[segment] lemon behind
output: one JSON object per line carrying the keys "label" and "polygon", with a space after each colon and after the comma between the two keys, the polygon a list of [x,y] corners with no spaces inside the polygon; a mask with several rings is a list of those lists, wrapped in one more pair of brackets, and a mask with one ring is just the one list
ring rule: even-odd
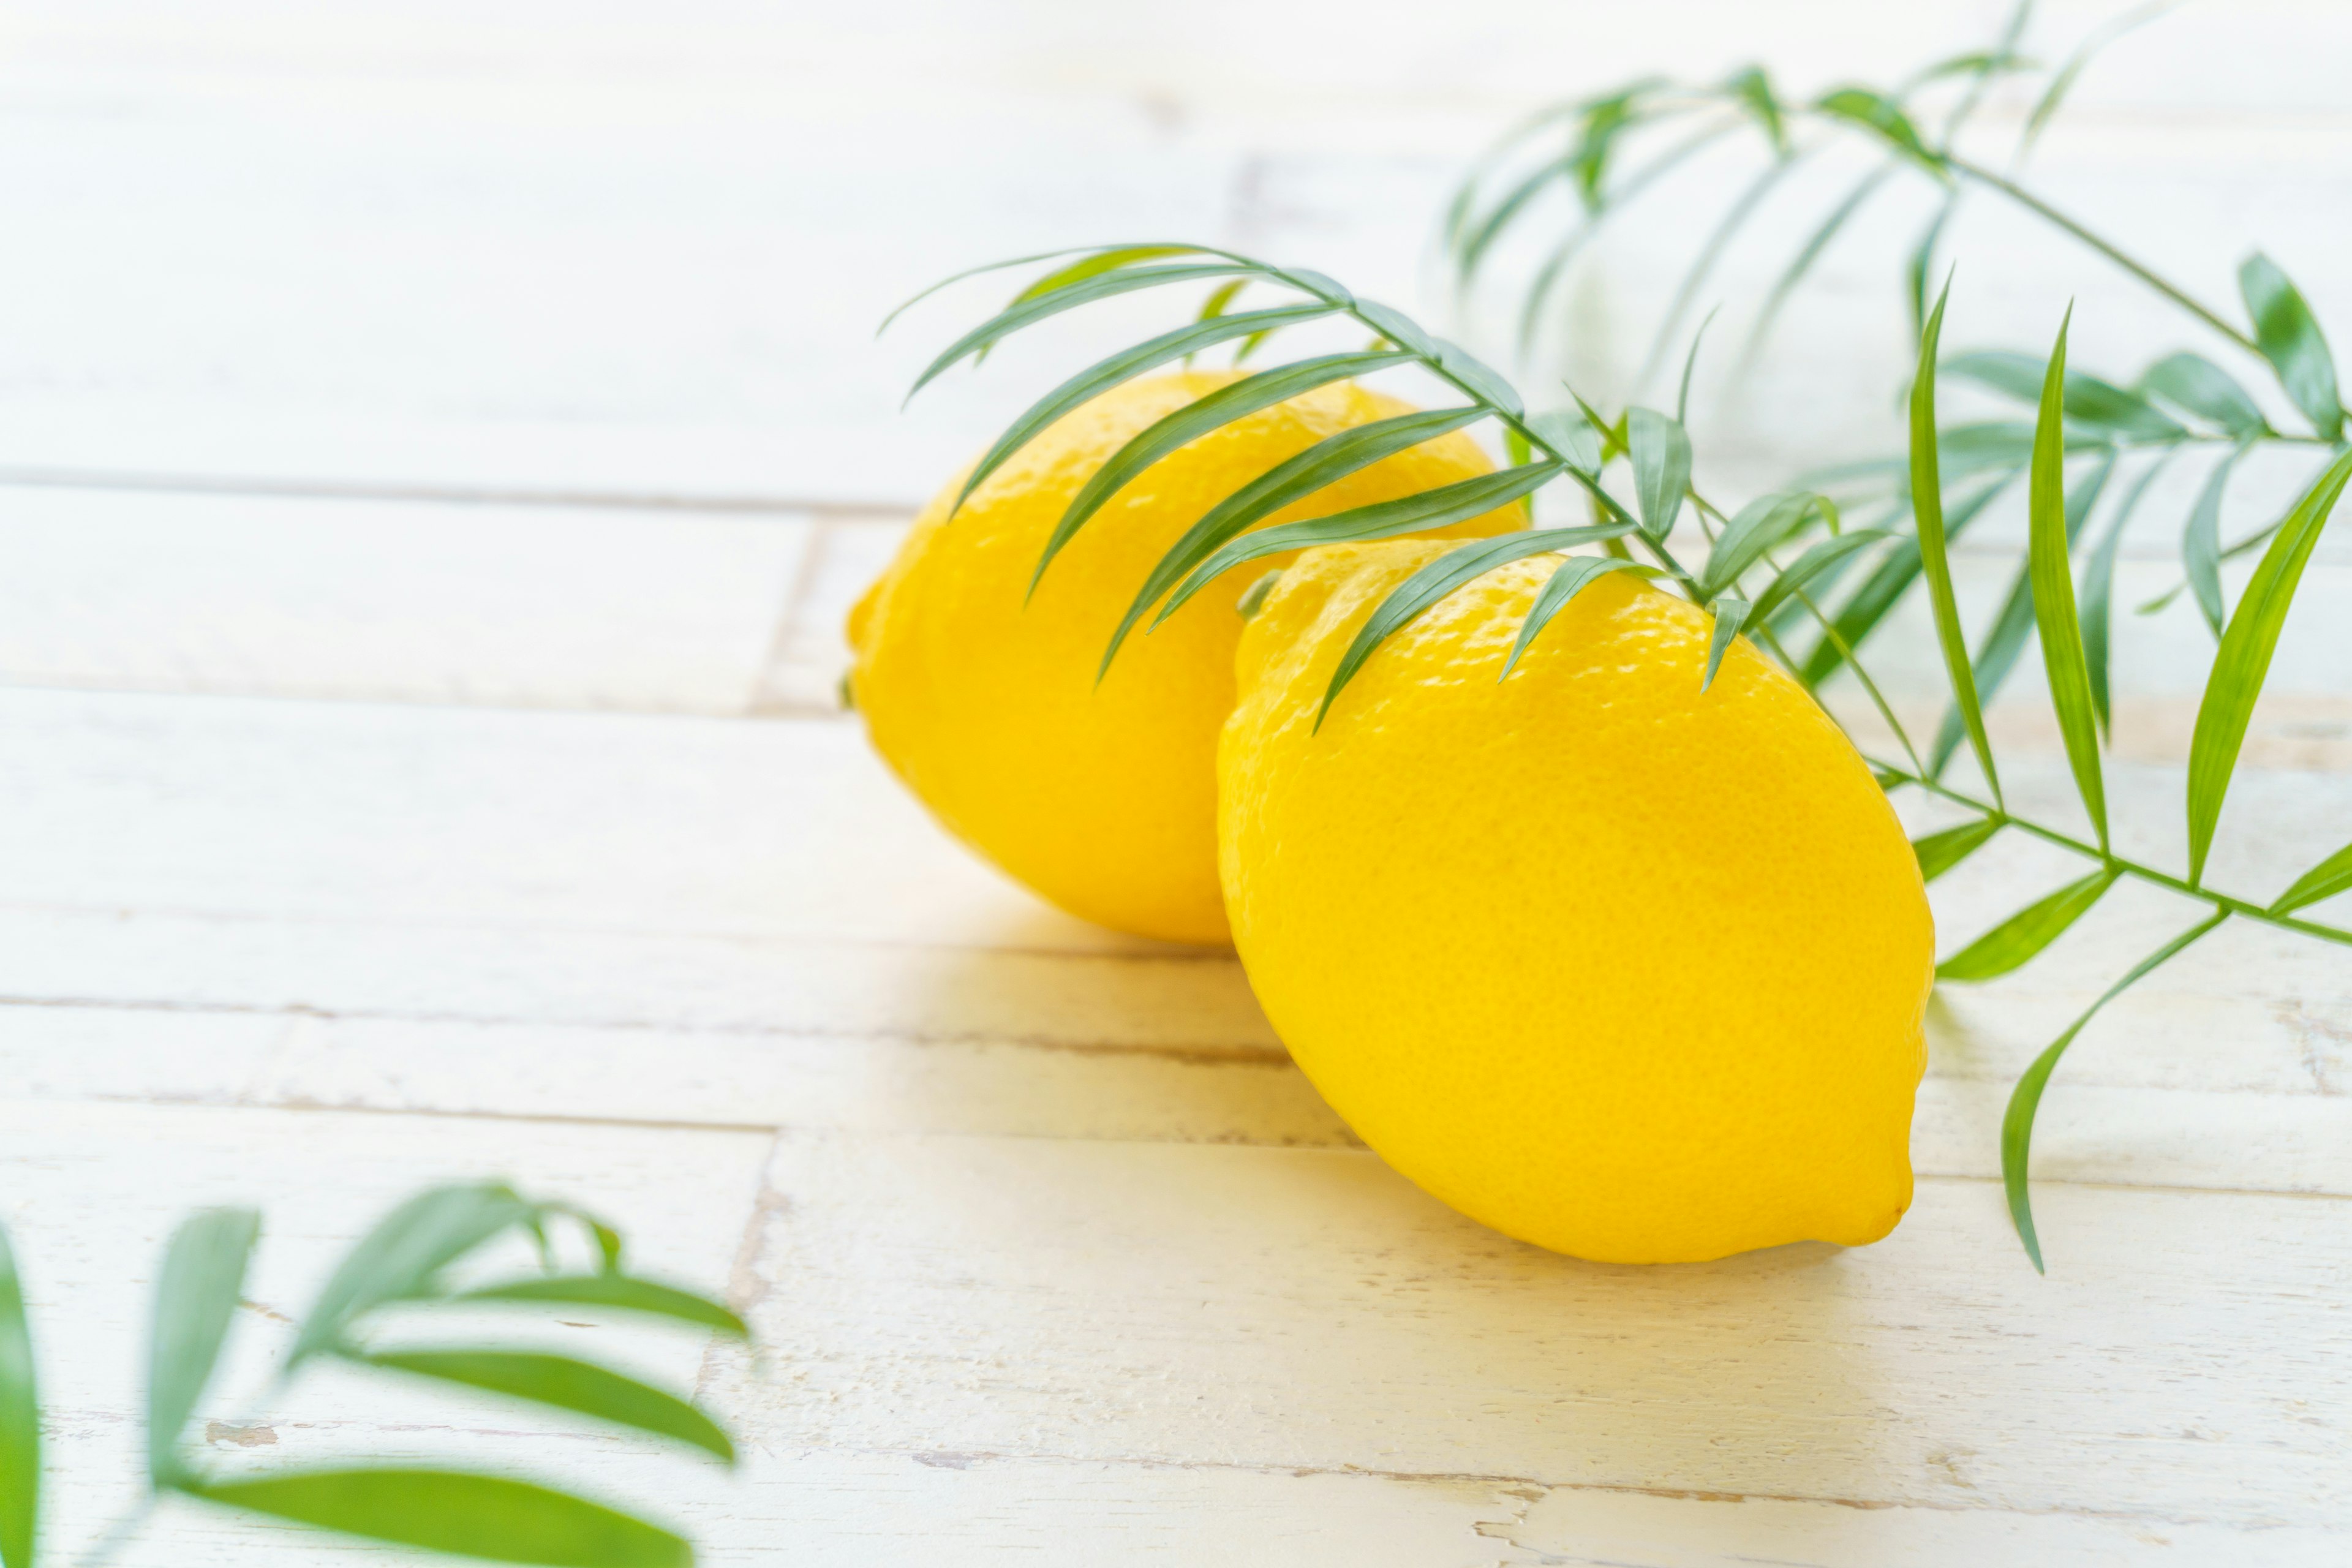
{"label": "lemon behind", "polygon": [[[1220,579],[1149,636],[1134,635],[1097,687],[1101,658],[1123,614],[1160,558],[1214,504],[1274,466],[1338,431],[1411,411],[1408,405],[1349,383],[1337,383],[1234,421],[1187,445],[1122,489],[1061,552],[1024,605],[1039,555],[1074,494],[1124,443],[1156,421],[1236,377],[1221,371],[1130,381],[1066,416],[982,483],[950,518],[960,478],[925,509],[892,564],[852,611],[852,691],[876,748],[943,825],[1015,879],[1071,913],[1133,934],[1220,945],[1229,939],[1216,866],[1215,742],[1234,699],[1235,604],[1246,580]],[[1456,431],[1360,469],[1269,521],[1320,516],[1421,491],[1491,470],[1477,445]],[[1525,525],[1516,505],[1442,531],[1450,536],[1489,534]]]}

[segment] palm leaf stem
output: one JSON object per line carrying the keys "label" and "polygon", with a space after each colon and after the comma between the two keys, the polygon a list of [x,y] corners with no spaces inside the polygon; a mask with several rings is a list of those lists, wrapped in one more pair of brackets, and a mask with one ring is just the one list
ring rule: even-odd
{"label": "palm leaf stem", "polygon": [[2266,907],[2216,891],[2100,849],[2096,845],[2031,821],[1959,790],[1865,754],[1864,761],[1893,783],[1916,784],[1929,793],[1979,813],[1985,819],[2024,833],[2082,856],[2143,882],[2201,900],[2214,909],[2282,929],[2352,947],[2352,931],[2270,912]]}
{"label": "palm leaf stem", "polygon": [[2156,290],[2252,355],[2262,357],[2261,348],[2250,336],[2191,296],[2090,229],[2000,174],[1948,153],[1942,160],[1951,170],[2001,194],[2065,232]]}

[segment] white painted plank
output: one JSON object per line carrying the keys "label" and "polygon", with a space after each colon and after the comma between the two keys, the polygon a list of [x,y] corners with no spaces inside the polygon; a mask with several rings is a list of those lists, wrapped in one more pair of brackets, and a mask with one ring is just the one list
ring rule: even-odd
{"label": "white painted plank", "polygon": [[0,490],[0,679],[13,683],[433,702],[738,712],[746,709],[809,542],[807,519],[32,489]]}
{"label": "white painted plank", "polygon": [[[1109,237],[1187,234],[1313,261],[1375,296],[1438,307],[1416,272],[1448,184],[1486,140],[1535,107],[1672,65],[1703,79],[1762,57],[1799,92],[1855,77],[1885,80],[1990,36],[1998,5],[1927,11],[1841,3],[1770,15],[1717,0],[1636,9],[1520,1],[1448,19],[1442,42],[1394,4],[1336,36],[1312,5],[1296,1],[1186,18],[1099,16],[1087,7],[925,6],[919,19],[840,17],[809,7],[614,5],[588,24],[541,5],[340,6],[312,18],[257,3],[186,16],[147,5],[17,7],[0,179],[29,239],[0,262],[11,295],[42,300],[0,361],[0,461],[19,465],[462,483],[591,485],[668,493],[918,500],[1029,395],[1154,315],[1109,310],[1037,353],[1012,344],[981,382],[895,415],[904,383],[956,310],[922,315],[877,351],[870,326],[915,287],[972,261]],[[2074,114],[2037,154],[2034,180],[2227,307],[2233,265],[2257,241],[2273,250],[2336,320],[2351,150],[2327,67],[2344,24],[2324,3],[2273,4],[2168,18],[2129,37],[2079,85]],[[1907,331],[1894,289],[1924,184],[1874,240],[1834,247],[1778,340],[1759,394],[1704,433],[1718,459],[1769,479],[1888,439]],[[1992,341],[2045,341],[2070,293],[2085,364],[2183,340],[2183,323],[2094,257],[2032,237],[1978,201],[1954,236],[1970,264],[1953,328]],[[1753,161],[1671,186],[1673,205],[1620,228],[1578,289],[1576,360],[1600,395],[1622,395],[1681,262]],[[1802,198],[1728,258],[1721,295],[1751,301],[1825,201]],[[2056,59],[2104,11],[2086,3],[2050,15],[2032,48]],[[2023,88],[1998,95],[1990,120],[2012,132],[2030,101]],[[173,286],[156,287],[148,258],[168,235]]]}
{"label": "white painted plank", "polygon": [[1893,1238],[1857,1252],[1803,1246],[1671,1270],[1587,1266],[1506,1241],[1423,1198],[1364,1153],[987,1139],[788,1135],[779,1143],[757,1270],[782,1284],[760,1317],[801,1337],[761,1380],[741,1418],[768,1443],[1516,1477],[1538,1482],[1854,1504],[2109,1516],[2155,1524],[2335,1527],[2345,1518],[2344,1340],[2329,1291],[2345,1261],[2333,1201],[2052,1186],[2040,1207],[2054,1272],[2041,1279],[2019,1258],[1995,1184],[1929,1180]]}

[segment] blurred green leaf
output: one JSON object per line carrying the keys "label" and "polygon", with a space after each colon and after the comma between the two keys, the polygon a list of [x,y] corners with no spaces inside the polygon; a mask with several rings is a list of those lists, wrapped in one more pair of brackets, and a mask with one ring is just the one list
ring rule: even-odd
{"label": "blurred green leaf", "polygon": [[908,395],[908,400],[939,375],[961,360],[1013,333],[1076,306],[1137,290],[1196,279],[1221,279],[1257,269],[1229,262],[1120,268],[1064,287],[1050,294],[1006,309],[956,341],[923,371]]}
{"label": "blurred green leaf", "polygon": [[2348,844],[2304,875],[2268,909],[2268,914],[2283,915],[2352,889],[2352,844]]}
{"label": "blurred green leaf", "polygon": [[669,1531],[596,1503],[523,1481],[461,1472],[388,1467],[349,1469],[298,1471],[235,1481],[191,1482],[186,1489],[211,1501],[355,1535],[491,1561],[542,1565],[546,1568],[691,1568],[694,1554],[688,1542]]}
{"label": "blurred green leaf", "polygon": [[1988,817],[1925,836],[1912,843],[1924,882],[1931,882],[1967,858],[1999,832],[2003,824],[1998,819]]}
{"label": "blurred green leaf", "polygon": [[2220,513],[2226,489],[2233,467],[2251,447],[2243,442],[2216,464],[2201,489],[2184,527],[2182,552],[2185,577],[2212,632],[2218,638],[2226,618],[2221,578]]}
{"label": "blurred green leaf", "polygon": [[1998,805],[2002,797],[1990,742],[1986,732],[1953,590],[1944,524],[1936,410],[1936,370],[1940,331],[1950,288],[1948,280],[1929,318],[1922,341],[1909,402],[1912,496],[1919,551],[1929,584],[1935,624],[1957,705],[1979,764]]}
{"label": "blurred green leaf", "polygon": [[2335,365],[2320,328],[2298,289],[2269,258],[2258,252],[2242,263],[2239,275],[2242,292],[2262,352],[2276,371],[2283,387],[2322,439],[2334,443],[2342,437],[2344,421]]}
{"label": "blurred green leaf", "polygon": [[1434,411],[1418,411],[1339,431],[1265,472],[1211,508],[1156,563],[1124,616],[1107,649],[1101,668],[1105,672],[1134,626],[1167,591],[1221,546],[1263,520],[1371,465],[1486,416],[1488,410],[1475,406]]}
{"label": "blurred green leaf", "polygon": [[1936,973],[1940,980],[1969,982],[1988,980],[2011,973],[2031,960],[2092,908],[2121,873],[2111,865],[2062,889],[2018,912],[1937,965]]}
{"label": "blurred green leaf", "polygon": [[1898,163],[1890,161],[1866,175],[1822,219],[1776,279],[1748,333],[1741,357],[1743,362],[1752,361],[1768,337],[1783,305],[1836,236],[1895,173]]}
{"label": "blurred green leaf", "polygon": [[2122,35],[2172,8],[2180,0],[2158,0],[2156,4],[2145,5],[2111,20],[2093,31],[2054,74],[2030,114],[2020,141],[2017,155],[2021,161],[2049,124],[2082,71],[2100,50]]}
{"label": "blurred green leaf", "polygon": [[1817,109],[1870,131],[1940,180],[1948,178],[1941,158],[1926,145],[1910,120],[1892,99],[1866,88],[1851,87],[1832,91],[1817,100]]}
{"label": "blurred green leaf", "polygon": [[379,1306],[434,1294],[440,1272],[463,1255],[505,1231],[525,1226],[539,1211],[503,1184],[488,1183],[431,1188],[400,1205],[349,1251],[304,1320],[289,1359],[289,1369],[312,1354],[345,1342],[353,1320]]}
{"label": "blurred green leaf", "polygon": [[1532,603],[1497,679],[1498,683],[1508,677],[1538,635],[1586,587],[1604,574],[1627,570],[1643,577],[1656,577],[1657,570],[1621,556],[1570,556],[1552,572]]}
{"label": "blurred green leaf", "polygon": [[1677,423],[1686,426],[1688,417],[1687,405],[1696,360],[1707,329],[1720,310],[1718,306],[1709,311],[1694,333],[1690,346],[1686,353],[1679,380],[1675,417]]}
{"label": "blurred green leaf", "polygon": [[[1533,491],[1563,471],[1558,463],[1543,462],[1476,477],[1392,500],[1359,507],[1320,518],[1273,525],[1233,538],[1212,552],[1168,597],[1151,624],[1156,627],[1216,578],[1240,565],[1277,553],[1323,544],[1363,542],[1444,528],[1507,505]],[[1560,540],[1571,535],[1578,543],[1626,531],[1619,524],[1606,527],[1511,533],[1504,538]]]}
{"label": "blurred green leaf", "polygon": [[1237,315],[1213,317],[1161,335],[1096,363],[1062,384],[1026,410],[1004,431],[967,477],[951,511],[958,510],[976,489],[1050,426],[1098,395],[1152,369],[1226,340],[1332,314],[1333,307],[1318,302]]}
{"label": "blurred green leaf", "polygon": [[1341,656],[1318,710],[1315,726],[1318,731],[1338,696],[1382,642],[1458,588],[1513,561],[1591,541],[1593,529],[1562,529],[1527,531],[1467,542],[1435,558],[1396,586],[1373,611]]}
{"label": "blurred green leaf", "polygon": [[215,1208],[198,1212],[178,1226],[168,1247],[157,1285],[150,1346],[147,1421],[148,1462],[151,1480],[158,1489],[175,1486],[187,1470],[179,1447],[182,1432],[211,1377],[239,1300],[251,1251],[259,1232],[260,1215],[248,1208]]}
{"label": "blurred green leaf", "polygon": [[2109,835],[2097,724],[2076,609],[2069,551],[2080,523],[2070,517],[2063,478],[2065,363],[2071,305],[2053,349],[2039,414],[2035,448],[2029,479],[2030,563],[2033,601],[2052,700],[2080,797],[2091,819],[2103,854],[2108,849]]}
{"label": "blurred green leaf", "polygon": [[2229,434],[2242,438],[2269,432],[2267,423],[2258,405],[2234,378],[2208,360],[2190,352],[2176,353],[2150,366],[2140,378],[2139,390],[2217,426]]}
{"label": "blurred green leaf", "polygon": [[1906,263],[1906,298],[1910,304],[1914,335],[1924,330],[1927,309],[1927,294],[1935,250],[1959,202],[1960,189],[1957,184],[1948,191],[1929,223],[1916,242]]}
{"label": "blurred green leaf", "polygon": [[747,1336],[743,1321],[723,1305],[694,1293],[638,1278],[613,1273],[530,1277],[460,1293],[450,1300],[472,1303],[502,1302],[574,1305],[604,1308],[670,1318],[709,1327],[737,1338]]}
{"label": "blurred green leaf", "polygon": [[418,1349],[355,1354],[366,1364],[397,1370],[580,1413],[698,1447],[732,1464],[735,1447],[725,1433],[691,1404],[602,1366],[562,1356],[535,1352],[467,1349]]}
{"label": "blurred green leaf", "polygon": [[2140,500],[2179,449],[2168,448],[2141,475],[2122,502],[2093,552],[2085,572],[2082,614],[2083,637],[2092,699],[2103,731],[2112,732],[2110,682],[2114,577],[2120,540]]}
{"label": "blurred green leaf", "polygon": [[1226,384],[1167,415],[1129,440],[1087,479],[1069,503],[1046,542],[1028,589],[1033,595],[1053,561],[1086,522],[1119,490],[1170,454],[1226,424],[1330,383],[1410,361],[1413,356],[1402,351],[1384,353],[1361,352],[1330,354],[1273,368]]}
{"label": "blurred green leaf", "polygon": [[2004,1186],[2014,1226],[2038,1272],[2043,1271],[2043,1260],[2031,1209],[2028,1173],[2032,1133],[2041,1098],[2061,1057],[2087,1023],[2110,1002],[2133,984],[2226,920],[2230,911],[2224,910],[2181,934],[2138,963],[2079,1016],[2029,1068],[2014,1089],[2003,1120],[2001,1143]]}
{"label": "blurred green leaf", "polygon": [[1628,444],[1635,475],[1637,499],[1643,531],[1655,540],[1667,537],[1681,509],[1691,474],[1692,447],[1681,423],[1654,410],[1637,407],[1627,410]]}
{"label": "blurred green leaf", "polygon": [[2282,628],[2305,564],[2352,470],[2352,451],[2335,459],[2289,513],[2269,547],[2226,627],[2200,707],[2190,747],[2188,794],[2190,883],[2199,884],[2254,704],[2259,697]]}
{"label": "blurred green leaf", "polygon": [[[2063,410],[2067,419],[2140,440],[2170,441],[2184,438],[2189,432],[2139,395],[2080,372],[2066,373]],[[2030,354],[2009,351],[1980,351],[1954,356],[1943,362],[1943,374],[1968,378],[2021,401],[2039,404],[2047,364]]]}
{"label": "blurred green leaf", "polygon": [[1783,110],[1763,67],[1751,65],[1734,73],[1726,83],[1726,90],[1745,106],[1759,124],[1777,154],[1786,157],[1789,147]]}
{"label": "blurred green leaf", "polygon": [[41,1429],[32,1343],[21,1279],[6,1229],[0,1226],[0,1564],[7,1568],[32,1568],[37,1524],[41,1467]]}
{"label": "blurred green leaf", "polygon": [[1717,598],[1713,605],[1710,641],[1702,679],[1702,692],[1709,689],[1724,658],[1748,617],[1750,606],[1745,600],[1725,594]]}

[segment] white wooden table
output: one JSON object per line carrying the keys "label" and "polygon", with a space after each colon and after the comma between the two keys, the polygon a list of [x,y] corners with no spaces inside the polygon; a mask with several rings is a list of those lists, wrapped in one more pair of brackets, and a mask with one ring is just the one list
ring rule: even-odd
{"label": "white wooden table", "polygon": [[[832,709],[841,611],[889,552],[908,504],[1079,338],[899,425],[884,407],[915,344],[863,348],[874,304],[956,263],[1107,232],[1199,231],[1386,273],[1396,296],[1444,174],[1498,117],[1470,91],[1413,97],[1404,66],[1358,45],[1297,124],[1243,103],[1224,68],[1157,57],[1120,79],[1121,18],[1055,53],[1011,18],[946,10],[893,41],[842,22],[813,62],[809,16],[623,7],[572,28],[552,6],[346,7],[333,20],[245,3],[189,15],[90,4],[26,15],[0,67],[0,185],[25,220],[0,267],[25,314],[0,355],[0,1207],[27,1268],[52,1411],[55,1546],[78,1546],[131,1493],[144,1296],[172,1221],[204,1202],[258,1202],[269,1215],[235,1383],[256,1373],[330,1258],[390,1201],[428,1180],[494,1173],[613,1214],[652,1270],[726,1293],[757,1329],[754,1351],[658,1337],[621,1353],[711,1400],[744,1440],[738,1474],[584,1426],[321,1385],[210,1439],[287,1454],[436,1454],[574,1479],[681,1521],[716,1563],[1275,1564],[2342,1563],[2352,1553],[2352,967],[2337,950],[2231,926],[2115,1005],[2075,1047],[2045,1104],[2035,1155],[2048,1279],[2026,1266],[2002,1210],[1996,1127],[2014,1074],[2185,908],[2128,888],[2011,980],[1938,995],[1915,1140],[1918,1202],[1889,1241],[1650,1270],[1580,1264],[1503,1240],[1429,1201],[1359,1147],[1287,1063],[1231,960],[1124,940],[1047,910],[945,841]],[[2266,893],[2352,834],[2352,544],[2340,525],[2315,564],[2233,796],[2214,880]],[[2204,637],[2188,608],[2125,624],[2114,797],[2129,848],[2177,858],[2182,752]],[[2341,120],[2290,132],[2262,216],[2310,239],[2332,235],[2352,153]],[[319,1541],[177,1509],[125,1560],[141,1564],[328,1562]],[[1937,888],[1947,946],[2070,873],[2029,846],[1990,850]],[[2065,768],[2026,682],[1996,717],[2018,796],[2063,813]],[[1581,85],[1472,64],[1560,8],[1512,8],[1469,32],[1457,78],[1519,103]],[[2134,534],[2119,603],[2170,581],[2171,521]],[[1926,23],[1853,43],[1840,67],[1885,73],[1925,47]],[[965,188],[958,245],[887,205]],[[2096,106],[2066,174],[2092,188],[2115,151]],[[1992,536],[1961,567],[1979,615],[2007,569]],[[1653,37],[1619,21],[1592,72],[1630,74]],[[2304,281],[2352,321],[2352,274],[2315,256]],[[1927,663],[1894,660],[1895,688],[1928,713]],[[2244,163],[2178,174],[2189,194],[2243,182]],[[2334,89],[2274,76],[2284,114]],[[1826,6],[1821,38],[1883,7]],[[897,109],[858,95],[895,71]],[[1392,84],[1411,132],[1375,112]]]}

